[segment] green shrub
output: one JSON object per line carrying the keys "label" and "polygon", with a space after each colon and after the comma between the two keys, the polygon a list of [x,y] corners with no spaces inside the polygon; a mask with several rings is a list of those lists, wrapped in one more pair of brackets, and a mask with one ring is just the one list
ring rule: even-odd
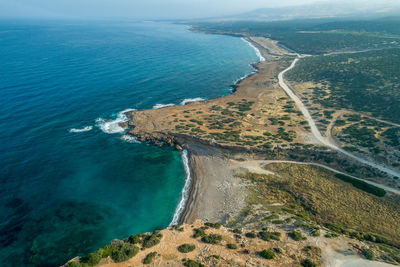
{"label": "green shrub", "polygon": [[143,264],[150,264],[153,260],[156,255],[157,255],[157,252],[151,252],[150,254],[149,252],[143,260]]}
{"label": "green shrub", "polygon": [[299,232],[294,230],[292,231],[288,234],[293,240],[297,241],[304,240],[308,239]]}
{"label": "green shrub", "polygon": [[196,228],[195,227],[193,236],[194,238],[201,237],[202,237],[206,235],[205,230],[202,228]]}
{"label": "green shrub", "polygon": [[116,243],[109,245],[105,247],[107,253],[109,253],[112,259],[116,262],[120,262],[125,261],[131,258],[136,255],[139,251],[139,249],[137,246],[130,243],[126,243],[120,242],[122,243]]}
{"label": "green shrub", "polygon": [[259,255],[264,258],[267,259],[271,259],[275,258],[275,253],[271,250],[264,250],[260,252],[259,251]]}
{"label": "green shrub", "polygon": [[189,259],[185,259],[183,263],[184,266],[187,267],[204,267],[206,266],[196,261]]}
{"label": "green shrub", "polygon": [[377,196],[380,197],[382,197],[386,195],[386,191],[385,190],[369,184],[367,183],[343,174],[335,174],[336,177],[341,180],[345,182],[351,183],[353,186],[359,189]]}
{"label": "green shrub", "polygon": [[305,259],[301,261],[301,265],[304,267],[316,267],[316,265],[312,260],[308,259]]}
{"label": "green shrub", "polygon": [[160,239],[162,238],[162,234],[158,231],[155,231],[153,234],[147,235],[143,237],[142,242],[142,246],[145,248],[149,248],[154,246],[160,243]]}
{"label": "green shrub", "polygon": [[213,244],[217,244],[222,240],[222,236],[217,234],[208,234],[210,235],[203,236],[201,240],[205,243]]}
{"label": "green shrub", "polygon": [[273,220],[272,223],[275,224],[282,224],[286,221],[282,220]]}
{"label": "green shrub", "polygon": [[374,235],[375,241],[377,243],[382,243],[386,244],[388,243],[388,239],[384,237],[378,235]]}
{"label": "green shrub", "polygon": [[281,254],[283,252],[281,248],[277,247],[272,249],[275,253]]}
{"label": "green shrub", "polygon": [[228,245],[227,243],[227,248],[230,249],[237,249],[238,248],[236,244],[233,244],[229,243]]}
{"label": "green shrub", "polygon": [[326,233],[324,236],[324,237],[329,238],[339,237],[338,236],[338,235],[334,233]]}
{"label": "green shrub", "polygon": [[205,225],[209,227],[216,228],[214,229],[218,229],[222,226],[221,225],[220,223],[214,223],[206,222]]}
{"label": "green shrub", "polygon": [[315,237],[321,236],[320,235],[320,230],[316,228],[317,229],[313,229],[311,232],[311,235]]}
{"label": "green shrub", "polygon": [[242,232],[242,230],[240,229],[236,229],[238,228],[234,229],[233,230],[232,232],[236,234],[241,234]]}
{"label": "green shrub", "polygon": [[374,260],[375,258],[375,252],[374,254],[373,250],[369,249],[364,249],[363,251],[363,255],[369,260]]}
{"label": "green shrub", "polygon": [[256,234],[252,232],[249,232],[245,234],[246,237],[251,238],[255,238],[256,236]]}
{"label": "green shrub", "polygon": [[81,263],[76,261],[73,261],[68,263],[64,266],[67,267],[83,267],[83,263],[82,265]]}
{"label": "green shrub", "polygon": [[281,236],[281,233],[279,232],[275,232],[261,231],[263,232],[259,232],[258,235],[259,238],[265,241],[275,240],[279,241]]}
{"label": "green shrub", "polygon": [[191,244],[184,244],[180,245],[177,249],[179,252],[183,253],[187,253],[191,252],[195,249],[195,245]]}
{"label": "green shrub", "polygon": [[269,215],[269,216],[264,219],[266,220],[270,220],[279,219],[279,215],[277,214],[271,214],[273,215]]}
{"label": "green shrub", "polygon": [[80,259],[81,264],[82,263],[86,263],[89,266],[94,266],[98,264],[102,258],[102,256],[98,253],[89,253]]}
{"label": "green shrub", "polygon": [[137,235],[133,235],[129,237],[127,241],[130,243],[135,244],[137,244],[141,242],[142,240],[143,234],[135,234]]}

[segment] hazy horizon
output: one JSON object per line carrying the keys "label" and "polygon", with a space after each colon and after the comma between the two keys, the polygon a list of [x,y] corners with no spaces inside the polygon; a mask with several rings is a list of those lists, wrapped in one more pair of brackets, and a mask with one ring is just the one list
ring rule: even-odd
{"label": "hazy horizon", "polygon": [[[201,18],[224,16],[239,14],[261,8],[269,8],[290,6],[324,2],[337,4],[339,1],[329,0],[316,1],[314,0],[283,0],[278,2],[270,0],[249,0],[245,2],[238,0],[193,0],[189,2],[184,0],[149,0],[145,1],[119,0],[99,0],[95,2],[94,0],[61,0],[57,1],[47,0],[37,0],[33,2],[32,0],[0,0],[0,17],[18,17],[27,18],[31,17],[58,18],[77,18],[81,19],[90,18],[120,18],[143,19],[178,19]],[[396,1],[390,0],[383,1],[362,1],[362,3],[369,4],[396,3]]]}

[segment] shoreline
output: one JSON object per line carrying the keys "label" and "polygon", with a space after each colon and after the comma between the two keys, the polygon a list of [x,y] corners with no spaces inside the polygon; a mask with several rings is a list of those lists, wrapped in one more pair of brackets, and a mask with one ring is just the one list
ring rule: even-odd
{"label": "shoreline", "polygon": [[[186,175],[184,187],[182,190],[182,197],[175,210],[173,218],[169,226],[176,225],[176,224],[180,225],[186,223],[190,223],[195,221],[194,214],[197,207],[199,203],[199,194],[201,190],[202,179],[201,178],[201,161],[193,150],[186,149],[190,147],[190,143],[183,143],[179,145],[187,148],[181,152],[183,153],[187,152],[188,168],[189,170],[186,169],[186,166],[184,162],[185,173]],[[255,52],[259,59],[259,61],[251,63],[250,64],[254,69],[251,73],[240,78],[233,84],[230,87],[234,90],[232,90],[231,94],[235,92],[240,83],[252,76],[258,73],[259,69],[256,67],[260,63],[266,61],[260,50],[255,46],[251,40],[245,37],[239,37],[246,43],[255,50]],[[187,197],[184,197],[187,191]],[[187,188],[186,189],[187,183],[189,183]]]}
{"label": "shoreline", "polygon": [[191,169],[189,165],[190,159],[189,153],[187,150],[183,150],[181,156],[184,169],[185,173],[185,181],[183,189],[182,188],[181,198],[175,210],[173,218],[169,226],[178,225],[180,222],[181,218],[185,211],[185,208],[190,198],[194,182],[192,176]]}

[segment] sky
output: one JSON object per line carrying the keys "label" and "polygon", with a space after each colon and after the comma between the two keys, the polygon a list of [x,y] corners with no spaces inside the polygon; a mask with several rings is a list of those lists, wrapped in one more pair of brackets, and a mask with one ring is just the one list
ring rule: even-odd
{"label": "sky", "polygon": [[[0,17],[49,17],[82,18],[111,18],[116,17],[144,19],[155,19],[172,18],[177,19],[209,17],[230,15],[237,14],[253,10],[253,9],[293,5],[309,4],[317,0],[215,0],[0,0]],[[326,1],[335,1],[333,0],[323,0]]]}

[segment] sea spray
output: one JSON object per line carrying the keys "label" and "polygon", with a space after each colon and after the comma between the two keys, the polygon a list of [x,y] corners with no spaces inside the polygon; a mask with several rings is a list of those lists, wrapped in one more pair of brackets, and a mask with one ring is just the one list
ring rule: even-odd
{"label": "sea spray", "polygon": [[189,151],[185,150],[182,153],[182,161],[183,163],[186,176],[184,187],[182,191],[181,198],[179,203],[176,209],[172,220],[170,224],[170,226],[178,224],[181,217],[184,211],[188,201],[190,192],[190,188],[192,181],[189,164],[188,152]]}
{"label": "sea spray", "polygon": [[118,113],[117,118],[113,120],[106,120],[102,118],[100,118],[96,119],[96,126],[100,128],[104,133],[110,134],[121,133],[125,130],[124,128],[120,126],[120,123],[128,122],[129,118],[124,114],[130,111],[132,111],[135,109],[126,109]]}
{"label": "sea spray", "polygon": [[141,143],[141,142],[137,140],[137,138],[128,134],[126,134],[122,136],[121,139],[122,140],[128,143],[132,143],[137,144]]}
{"label": "sea spray", "polygon": [[166,107],[174,106],[176,104],[169,103],[171,104],[157,104],[153,106],[153,109],[160,109]]}
{"label": "sea spray", "polygon": [[240,38],[245,42],[251,47],[255,50],[256,54],[259,58],[259,61],[262,62],[266,61],[266,60],[262,55],[259,49],[253,45],[253,44],[244,38]]}
{"label": "sea spray", "polygon": [[185,99],[181,102],[181,105],[185,105],[189,103],[196,102],[204,101],[206,99],[198,97],[197,98],[193,98]]}
{"label": "sea spray", "polygon": [[73,128],[69,129],[69,132],[72,133],[78,133],[90,131],[93,129],[93,126],[86,126],[82,128]]}

